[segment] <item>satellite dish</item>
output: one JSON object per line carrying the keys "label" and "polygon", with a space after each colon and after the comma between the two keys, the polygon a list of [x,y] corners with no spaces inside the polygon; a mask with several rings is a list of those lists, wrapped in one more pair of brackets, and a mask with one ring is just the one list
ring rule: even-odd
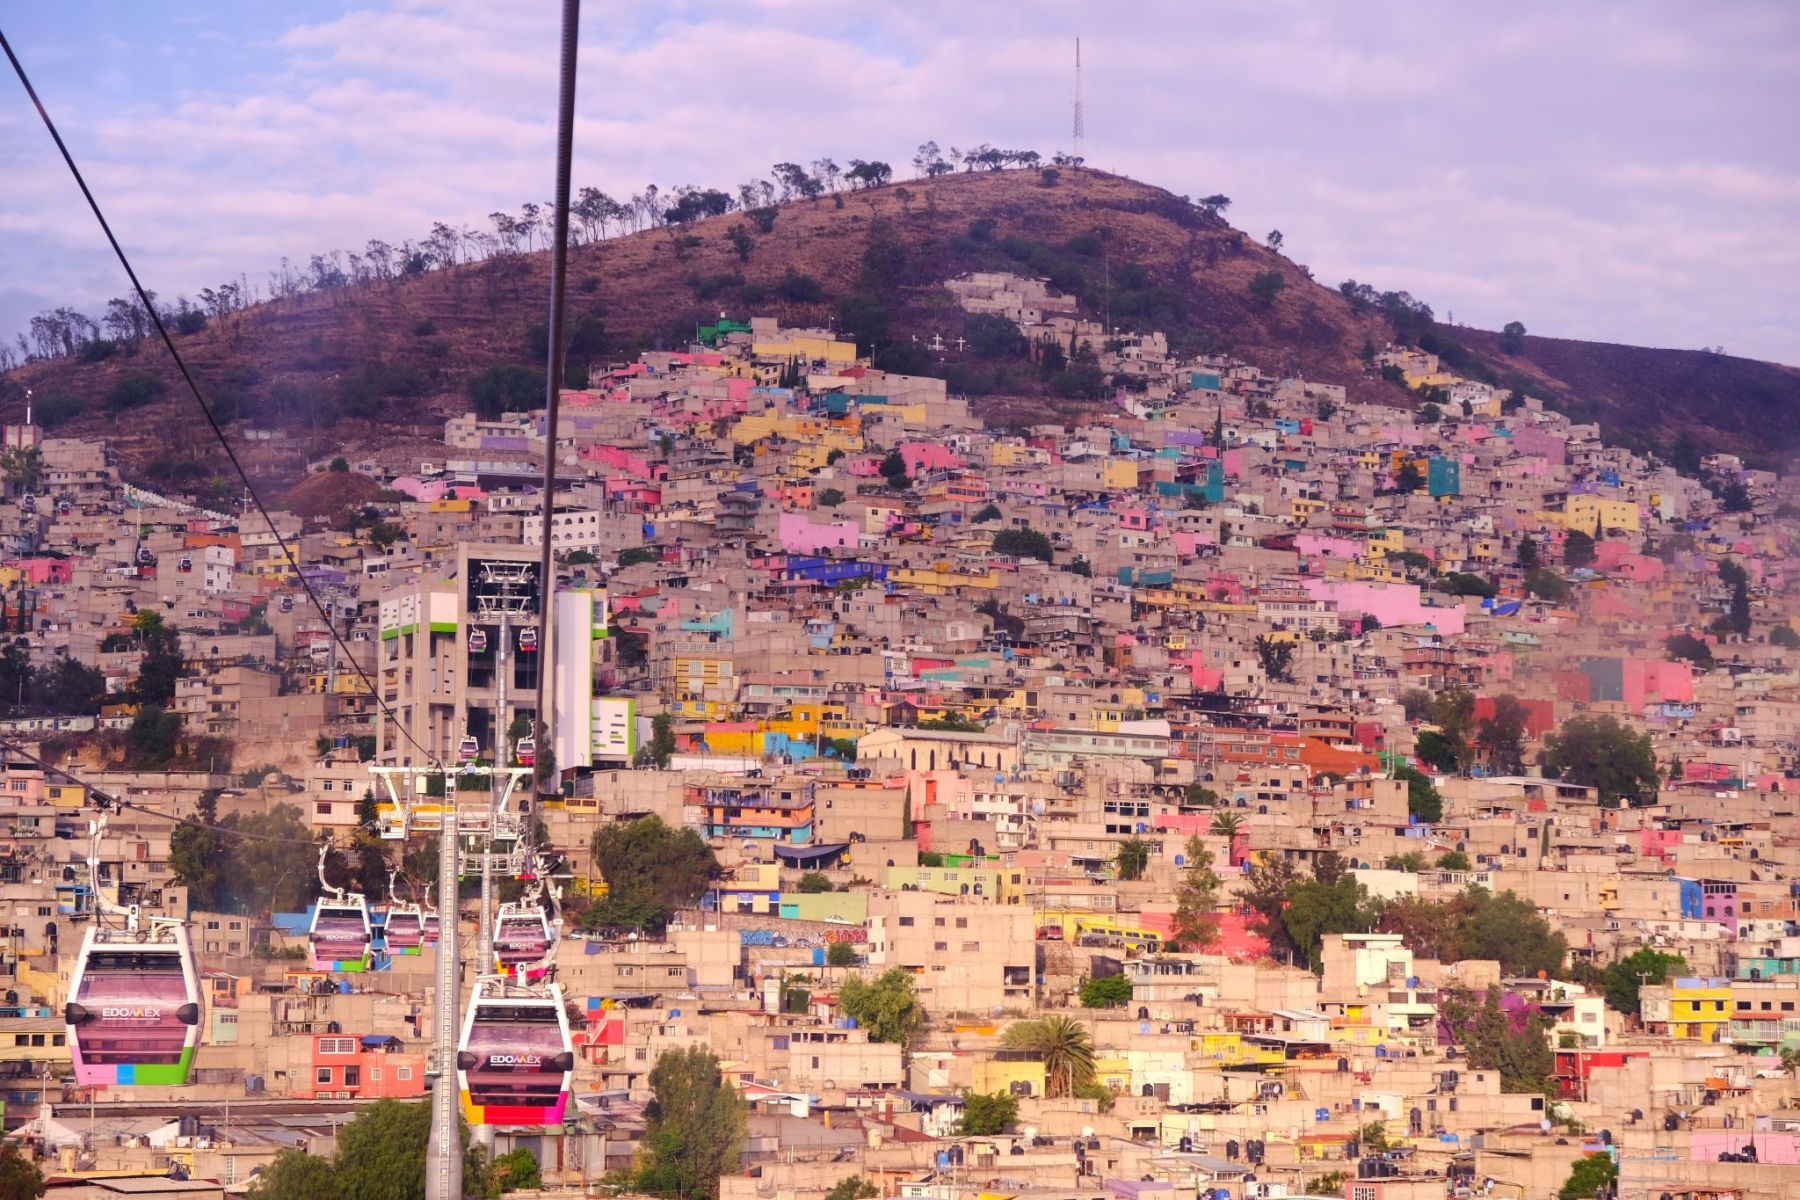
{"label": "satellite dish", "polygon": [[1081,1129],[1080,1136],[1084,1138],[1090,1138],[1094,1136],[1094,1130],[1092,1126],[1084,1125]]}
{"label": "satellite dish", "polygon": [[1036,1126],[1026,1126],[1022,1131],[1023,1136],[1027,1139],[1031,1139],[1036,1137],[1038,1132]]}

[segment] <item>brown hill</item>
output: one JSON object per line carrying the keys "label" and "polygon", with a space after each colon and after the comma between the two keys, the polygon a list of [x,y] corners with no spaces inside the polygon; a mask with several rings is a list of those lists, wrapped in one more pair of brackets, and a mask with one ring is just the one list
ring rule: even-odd
{"label": "brown hill", "polygon": [[[1035,170],[957,174],[781,205],[766,232],[742,212],[576,246],[571,255],[571,362],[581,364],[685,343],[696,326],[720,315],[772,314],[791,324],[837,323],[877,349],[878,363],[945,374],[1001,416],[1048,416],[1086,406],[1083,396],[1047,386],[1028,363],[984,360],[974,353],[925,355],[914,338],[956,337],[966,324],[940,283],[964,271],[994,268],[1044,276],[1120,329],[1164,329],[1178,350],[1224,350],[1273,370],[1344,384],[1356,398],[1410,405],[1416,399],[1370,372],[1362,355],[1396,336],[1386,317],[1311,281],[1307,272],[1171,193],[1129,179],[1084,170],[1064,172],[1052,187]],[[468,409],[467,381],[493,366],[540,366],[549,261],[540,252],[500,257],[403,278],[296,295],[251,306],[180,340],[208,391],[239,429],[278,429],[279,436],[240,441],[240,452],[257,475],[291,483],[309,460],[437,433],[443,414]],[[1608,434],[1664,445],[1686,431],[1701,445],[1779,455],[1800,448],[1800,371],[1724,356],[1529,337],[1519,357],[1503,355],[1495,334],[1427,327],[1423,338],[1464,358],[1464,371],[1554,395],[1572,412],[1597,414]],[[213,444],[160,349],[148,342],[94,363],[68,358],[30,364],[0,378],[0,413],[17,420],[26,386],[34,390],[40,414],[74,431],[114,437],[129,473],[164,488],[226,492]],[[1267,306],[1250,297],[1251,280],[1273,270],[1287,285]]]}

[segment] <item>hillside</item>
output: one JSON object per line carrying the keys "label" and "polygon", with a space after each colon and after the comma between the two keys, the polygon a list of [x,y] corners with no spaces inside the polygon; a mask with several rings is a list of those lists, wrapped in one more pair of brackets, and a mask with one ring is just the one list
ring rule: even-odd
{"label": "hillside", "polygon": [[[1359,399],[1411,405],[1415,398],[1368,371],[1361,354],[1395,337],[1383,315],[1309,279],[1307,272],[1164,189],[1083,169],[1046,186],[1036,170],[955,174],[779,206],[766,233],[740,212],[576,246],[571,255],[571,359],[578,365],[681,344],[718,313],[775,315],[790,324],[837,323],[877,349],[878,363],[947,375],[996,419],[1055,418],[1092,407],[1046,395],[1034,372],[993,368],[970,354],[924,355],[912,338],[957,337],[964,322],[940,281],[970,270],[997,268],[1045,276],[1121,329],[1163,329],[1180,351],[1223,350],[1275,370],[1343,384]],[[239,429],[277,429],[283,436],[239,441],[257,476],[292,483],[310,459],[389,446],[395,453],[437,437],[443,415],[468,408],[467,380],[492,366],[540,366],[549,256],[539,251],[256,304],[182,337],[184,351]],[[1556,397],[1570,412],[1597,415],[1609,436],[1664,446],[1684,431],[1703,447],[1755,451],[1764,461],[1800,449],[1800,409],[1800,371],[1721,355],[1528,337],[1519,357],[1502,354],[1497,334],[1460,328],[1428,330],[1432,339],[1454,338],[1470,352],[1466,371]],[[67,358],[29,364],[0,379],[0,415],[18,420],[26,387],[62,431],[113,437],[129,474],[163,488],[220,493],[218,454],[163,353],[147,342],[94,363]],[[1288,285],[1267,307],[1250,298],[1250,280],[1273,269]]]}

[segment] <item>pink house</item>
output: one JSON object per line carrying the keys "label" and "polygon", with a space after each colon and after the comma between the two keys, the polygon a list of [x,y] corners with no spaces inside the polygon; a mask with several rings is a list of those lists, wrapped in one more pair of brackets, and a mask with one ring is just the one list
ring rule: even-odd
{"label": "pink house", "polygon": [[947,447],[931,443],[910,442],[901,444],[898,449],[909,476],[915,476],[922,472],[960,468],[965,465],[964,461]]}
{"label": "pink house", "polygon": [[25,582],[34,586],[65,584],[71,580],[75,560],[45,557],[30,557],[7,560],[4,565],[19,570]]}
{"label": "pink house", "polygon": [[860,544],[860,524],[853,520],[831,523],[814,523],[806,513],[782,512],[779,519],[779,541],[787,552],[801,554],[817,554],[828,549],[857,548]]}
{"label": "pink house", "polygon": [[1357,581],[1308,578],[1301,584],[1314,599],[1334,600],[1340,612],[1356,612],[1376,617],[1383,627],[1418,625],[1431,625],[1443,636],[1459,636],[1465,629],[1465,612],[1461,606],[1436,607],[1423,604],[1419,586],[1410,584],[1386,584]]}
{"label": "pink house", "polygon": [[1352,539],[1332,537],[1308,533],[1300,533],[1295,536],[1295,549],[1303,557],[1324,557],[1348,561],[1356,559],[1363,549],[1362,543]]}

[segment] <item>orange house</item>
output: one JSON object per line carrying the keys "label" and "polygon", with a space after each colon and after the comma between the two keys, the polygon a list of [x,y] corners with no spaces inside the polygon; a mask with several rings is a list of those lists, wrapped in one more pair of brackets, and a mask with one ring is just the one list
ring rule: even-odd
{"label": "orange house", "polygon": [[295,1080],[290,1094],[299,1099],[417,1098],[426,1094],[424,1050],[409,1051],[401,1039],[385,1035],[359,1037],[348,1035],[316,1035],[313,1039],[310,1075]]}

